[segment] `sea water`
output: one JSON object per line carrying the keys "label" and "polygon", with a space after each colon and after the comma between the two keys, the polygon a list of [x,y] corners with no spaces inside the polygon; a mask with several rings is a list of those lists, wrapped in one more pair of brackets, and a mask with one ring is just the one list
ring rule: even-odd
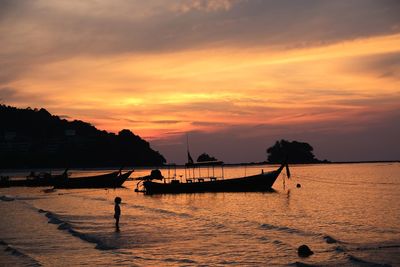
{"label": "sea water", "polygon": [[[276,192],[260,193],[206,193],[150,196],[135,192],[136,181],[127,181],[121,189],[94,189],[52,190],[48,188],[0,188],[0,266],[73,266],[77,265],[132,266],[326,266],[400,266],[400,163],[379,163],[373,164],[336,164],[291,166],[291,179],[282,173],[273,187]],[[243,176],[276,169],[276,165],[275,166],[224,167],[224,178]],[[120,231],[116,231],[113,218],[114,208],[113,200],[117,196],[122,197]],[[303,244],[308,245],[315,254],[307,258],[299,258],[297,248]],[[108,170],[71,170],[75,176],[103,173]],[[138,177],[149,174],[150,170],[142,169],[134,172],[131,177]],[[175,170],[163,169],[163,176],[175,176]],[[184,169],[177,169],[176,177],[184,179]],[[22,171],[13,173],[21,176],[26,174]]]}

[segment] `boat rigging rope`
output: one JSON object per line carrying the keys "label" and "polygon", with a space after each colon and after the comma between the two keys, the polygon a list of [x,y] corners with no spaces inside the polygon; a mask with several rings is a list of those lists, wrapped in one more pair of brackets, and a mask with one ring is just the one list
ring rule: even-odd
{"label": "boat rigging rope", "polygon": [[388,182],[386,183],[374,182],[360,181],[359,183],[351,182],[346,182],[334,181],[330,179],[323,178],[323,180],[319,180],[312,178],[311,178],[308,176],[297,176],[296,178],[299,180],[307,180],[316,182],[320,183],[333,184],[352,185],[356,185],[357,186],[365,184],[382,185],[389,185],[400,184],[398,183],[392,183]]}
{"label": "boat rigging rope", "polygon": [[360,184],[348,182],[339,182],[323,180],[319,180],[315,179],[305,176],[297,176],[297,179],[302,180],[307,180],[316,182],[320,183],[335,184],[352,185],[358,185]]}

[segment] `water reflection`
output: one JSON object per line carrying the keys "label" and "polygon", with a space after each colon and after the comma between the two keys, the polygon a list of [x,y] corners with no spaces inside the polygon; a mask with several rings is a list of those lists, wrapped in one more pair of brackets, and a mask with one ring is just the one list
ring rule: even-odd
{"label": "water reflection", "polygon": [[[0,213],[5,214],[0,221],[1,239],[16,246],[23,246],[25,252],[45,265],[75,264],[79,263],[113,265],[117,262],[146,266],[217,265],[230,264],[255,266],[292,264],[299,261],[296,249],[301,244],[308,244],[315,253],[306,263],[319,265],[330,264],[352,265],[358,257],[364,261],[379,263],[400,264],[399,254],[400,240],[400,209],[397,204],[400,200],[398,192],[400,188],[400,169],[398,165],[382,166],[371,164],[357,165],[321,165],[292,167],[293,178],[284,182],[281,176],[274,186],[275,193],[213,193],[147,196],[133,191],[136,185],[134,181],[128,181],[125,185],[128,189],[104,190],[58,190],[46,193],[36,188],[1,189],[0,195],[15,196],[16,201],[0,201]],[[275,168],[267,165],[256,168],[225,168],[225,175],[233,177]],[[115,232],[113,214],[114,199],[117,195],[123,199],[121,218],[121,232]],[[52,223],[48,223],[49,218],[37,210],[51,211]],[[150,170],[138,170],[135,176],[147,175]],[[298,190],[295,185],[299,182],[304,186]],[[11,213],[8,205],[13,205],[15,213]],[[23,220],[30,224],[21,224]],[[76,255],[70,254],[71,249]]]}

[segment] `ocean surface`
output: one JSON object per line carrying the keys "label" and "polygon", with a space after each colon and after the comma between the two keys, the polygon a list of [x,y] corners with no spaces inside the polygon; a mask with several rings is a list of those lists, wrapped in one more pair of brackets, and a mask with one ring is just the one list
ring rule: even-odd
{"label": "ocean surface", "polygon": [[[291,180],[283,172],[274,185],[275,192],[261,193],[210,193],[148,196],[135,192],[136,181],[127,181],[124,188],[107,190],[101,189],[52,190],[48,188],[0,188],[0,266],[75,266],[79,265],[118,266],[351,266],[400,266],[400,163],[380,163],[376,164],[339,164],[291,166]],[[277,166],[253,166],[249,167],[224,167],[224,178],[247,175],[275,169]],[[117,196],[122,197],[120,228],[119,233],[115,229],[113,216],[114,210],[113,200]],[[299,258],[296,248],[305,243],[315,252],[309,258]],[[70,170],[76,176],[103,173],[108,170]],[[141,169],[135,171],[131,177],[137,177],[149,174],[150,170]],[[25,176],[27,172],[13,172],[12,175]],[[176,176],[184,175],[184,170],[178,168]],[[169,170],[169,176],[175,175],[175,170]],[[163,175],[168,177],[168,170],[164,169]]]}

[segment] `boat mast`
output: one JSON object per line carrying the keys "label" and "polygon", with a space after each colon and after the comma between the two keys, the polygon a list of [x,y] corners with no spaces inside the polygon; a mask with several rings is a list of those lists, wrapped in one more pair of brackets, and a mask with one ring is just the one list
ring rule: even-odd
{"label": "boat mast", "polygon": [[[193,174],[192,178],[195,179],[195,167],[193,159],[191,156],[189,146],[188,132],[186,135],[187,139],[187,149],[188,161],[188,165],[189,167],[191,163],[193,165],[192,172],[192,176]],[[189,170],[189,175],[190,173],[190,168]]]}

